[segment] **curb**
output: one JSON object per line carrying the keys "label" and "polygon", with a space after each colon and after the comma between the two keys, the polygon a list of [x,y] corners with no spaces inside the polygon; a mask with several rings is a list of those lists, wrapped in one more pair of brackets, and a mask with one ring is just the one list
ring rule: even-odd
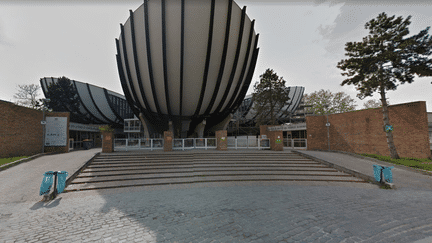
{"label": "curb", "polygon": [[22,163],[27,162],[45,155],[49,155],[58,154],[61,152],[51,152],[47,153],[42,153],[31,156],[27,158],[25,158],[9,163],[5,164],[1,166],[0,167],[0,172],[5,170],[9,168]]}
{"label": "curb", "polygon": [[[97,153],[83,165],[68,178],[65,183],[65,189],[66,189],[71,182],[75,179],[77,175],[89,165],[95,158],[101,154],[101,152],[99,152]],[[66,190],[64,190],[63,194],[64,192],[65,194]]]}
{"label": "curb", "polygon": [[382,186],[386,185],[393,189],[395,189],[395,184],[391,183],[383,182],[385,183],[377,182],[374,177],[361,173],[357,171],[346,168],[332,163],[315,157],[307,154],[302,153],[296,150],[292,151],[304,157],[311,159],[329,166],[343,172],[347,173],[364,180],[377,185]]}
{"label": "curb", "polygon": [[27,158],[23,158],[19,160],[0,166],[0,171],[3,171],[9,168],[19,164],[22,163],[27,162],[40,157],[47,154],[43,154],[42,153],[38,154],[31,156]]}

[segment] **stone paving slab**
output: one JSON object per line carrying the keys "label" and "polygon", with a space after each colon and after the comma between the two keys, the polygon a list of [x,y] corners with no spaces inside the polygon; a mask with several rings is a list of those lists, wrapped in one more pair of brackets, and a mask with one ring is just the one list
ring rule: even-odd
{"label": "stone paving slab", "polygon": [[99,147],[94,149],[75,151],[62,154],[45,155],[32,160],[12,167],[0,172],[0,204],[14,202],[27,201],[31,200],[36,201],[43,199],[39,194],[40,187],[42,182],[43,176],[46,171],[68,171],[68,178],[74,174],[77,170],[98,153],[102,151]]}
{"label": "stone paving slab", "polygon": [[373,184],[353,183],[337,186],[333,183],[309,182],[276,183],[256,182],[237,183],[210,183],[137,188],[60,194],[57,199],[49,203],[37,202],[29,202],[0,205],[0,242],[14,241],[33,242],[108,242],[186,242],[371,242],[385,242],[408,243],[425,239],[432,236],[431,212],[429,208],[432,194],[422,191],[382,190]]}
{"label": "stone paving slab", "polygon": [[[187,184],[123,188],[65,193],[60,194],[54,201],[43,203],[28,197],[24,200],[9,202],[0,197],[0,243],[5,242],[345,242],[371,242],[422,243],[431,242],[432,230],[430,203],[432,199],[432,194],[420,188],[407,188],[403,190],[383,190],[371,183],[359,183],[304,181],[261,181],[251,182],[227,182]],[[16,183],[7,185],[12,188],[22,184]],[[0,171],[0,188],[4,175]],[[26,172],[31,175],[31,166]]]}

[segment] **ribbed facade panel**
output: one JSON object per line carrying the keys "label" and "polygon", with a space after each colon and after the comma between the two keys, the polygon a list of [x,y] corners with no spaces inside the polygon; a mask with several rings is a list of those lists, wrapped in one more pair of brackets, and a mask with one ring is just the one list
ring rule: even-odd
{"label": "ribbed facade panel", "polygon": [[[242,69],[243,65],[246,60],[245,59],[247,53],[247,49],[248,45],[251,22],[247,21],[245,21],[242,36],[243,34],[242,41],[240,47],[240,51],[238,63],[237,63],[235,75],[233,81],[228,97],[225,101],[223,107],[222,105],[222,110],[226,109],[228,105],[232,105],[229,102],[233,96],[236,96],[239,92],[241,90],[238,90],[241,86],[240,86],[243,80],[244,79],[240,80],[240,78],[242,73]],[[234,93],[236,90],[237,88],[237,93]]]}
{"label": "ribbed facade panel", "polygon": [[[231,0],[153,0],[146,2],[131,14],[120,33],[118,53],[119,57],[118,64],[122,81],[129,90],[125,93],[131,104],[142,112],[160,133],[168,129],[168,121],[173,121],[178,128],[181,122],[189,120],[191,124],[188,131],[189,135],[203,119],[211,120],[206,124],[206,129],[219,123],[239,105],[249,85],[255,67],[258,50],[256,46],[257,36],[253,28],[252,22],[238,5]],[[150,109],[144,108],[147,101]],[[138,98],[134,98],[135,93]]]}
{"label": "ribbed facade panel", "polygon": [[[134,115],[124,96],[112,91],[106,90],[102,88],[92,85],[73,80],[70,80],[73,86],[79,99],[79,113],[75,113],[71,111],[71,121],[86,124],[109,124],[118,127],[123,126],[123,119],[129,118],[133,118]],[[41,78],[40,80],[41,86],[46,98],[55,99],[55,97],[48,97],[48,86],[58,81],[58,78],[50,78]]]}

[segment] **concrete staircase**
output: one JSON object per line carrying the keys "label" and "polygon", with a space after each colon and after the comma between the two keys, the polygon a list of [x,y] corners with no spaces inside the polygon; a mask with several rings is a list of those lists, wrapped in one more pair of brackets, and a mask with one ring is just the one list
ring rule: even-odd
{"label": "concrete staircase", "polygon": [[68,192],[84,190],[93,190],[124,187],[145,186],[192,183],[238,181],[314,181],[367,183],[366,181],[296,154],[288,151],[281,152],[248,150],[208,151],[192,150],[190,151],[160,152],[119,152],[108,154],[102,154],[95,158],[93,162],[80,172],[64,191]]}

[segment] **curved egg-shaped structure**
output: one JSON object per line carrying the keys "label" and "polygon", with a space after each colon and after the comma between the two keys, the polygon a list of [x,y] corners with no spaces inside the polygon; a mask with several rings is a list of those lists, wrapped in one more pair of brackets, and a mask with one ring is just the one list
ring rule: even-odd
{"label": "curved egg-shaped structure", "polygon": [[246,7],[240,8],[233,0],[146,0],[136,11],[130,10],[130,16],[124,25],[120,24],[121,32],[119,39],[116,39],[118,70],[124,94],[136,116],[142,114],[151,130],[162,132],[170,129],[169,122],[172,121],[175,136],[192,136],[199,123],[205,124],[205,131],[223,122],[237,109],[245,96],[253,75],[259,50],[257,47],[258,37],[254,30],[254,22],[246,14]]}
{"label": "curved egg-shaped structure", "polygon": [[[114,127],[119,128],[123,127],[125,118],[133,118],[133,113],[124,96],[112,91],[86,83],[73,80],[70,80],[80,101],[79,104],[79,111],[75,112],[70,110],[71,114],[71,121],[74,122],[86,124],[108,124]],[[45,97],[53,99],[54,97],[47,96],[49,86],[57,82],[59,78],[45,77],[40,79],[41,86]]]}

